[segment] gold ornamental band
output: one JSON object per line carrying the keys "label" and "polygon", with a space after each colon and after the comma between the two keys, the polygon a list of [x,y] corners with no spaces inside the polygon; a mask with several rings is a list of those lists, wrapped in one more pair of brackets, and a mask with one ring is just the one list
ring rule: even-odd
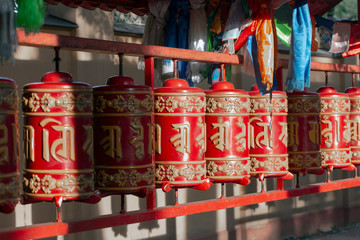
{"label": "gold ornamental band", "polygon": [[353,111],[350,111],[350,114],[353,115],[359,114],[360,116],[360,111],[355,111],[357,112]]}
{"label": "gold ornamental band", "polygon": [[237,179],[241,178],[250,177],[250,175],[248,174],[244,175],[230,176],[208,176],[208,178],[213,179]]}
{"label": "gold ornamental band", "polygon": [[12,173],[4,174],[0,174],[0,179],[3,178],[7,178],[16,177],[20,176],[20,173],[16,172]]}
{"label": "gold ornamental band", "polygon": [[91,88],[71,88],[65,89],[67,88],[59,89],[39,89],[33,88],[35,89],[27,89],[23,90],[23,93],[34,93],[32,92],[41,93],[45,93],[68,92],[88,92],[89,94],[93,92],[92,91]]}
{"label": "gold ornamental band", "polygon": [[249,113],[245,112],[246,113],[206,113],[206,116],[227,116],[231,117],[244,116],[249,116]]}
{"label": "gold ornamental band", "polygon": [[350,148],[346,148],[332,149],[321,148],[321,152],[329,152],[336,151],[334,152],[339,151],[350,151]]}
{"label": "gold ornamental band", "polygon": [[176,92],[172,93],[154,93],[154,96],[181,96],[179,97],[184,96],[201,96],[205,97],[205,93],[193,92]]}
{"label": "gold ornamental band", "polygon": [[81,174],[88,173],[92,173],[95,171],[92,169],[85,169],[79,170],[75,169],[61,170],[53,170],[49,169],[45,170],[40,170],[24,169],[23,171],[27,173],[34,174]]}
{"label": "gold ornamental band", "polygon": [[[251,113],[248,115],[253,116],[270,116],[270,113],[268,112],[264,112],[266,113]],[[272,116],[287,116],[288,114],[287,112],[283,113],[279,113],[273,112]]]}
{"label": "gold ornamental band", "polygon": [[270,171],[272,172],[268,171],[250,171],[250,175],[253,175],[261,173],[268,174],[268,175],[270,174],[274,174],[278,175],[279,174],[283,174],[285,175],[289,173],[289,171],[276,171],[274,172]]}
{"label": "gold ornamental band", "polygon": [[168,116],[205,116],[205,112],[201,113],[155,113],[155,116],[165,116],[163,117]]}
{"label": "gold ornamental band", "polygon": [[321,97],[321,100],[349,100],[349,97],[341,96],[333,96],[329,97]]}
{"label": "gold ornamental band", "polygon": [[326,167],[330,165],[337,167],[346,167],[352,164],[349,160],[349,162],[340,162],[342,163],[334,162],[330,164],[328,163],[323,163],[322,162],[321,167]]}
{"label": "gold ornamental band", "polygon": [[147,185],[135,187],[97,187],[97,189],[102,190],[106,190],[110,191],[115,190],[137,190],[145,188],[149,189],[153,189],[155,187],[155,183],[152,185]]}
{"label": "gold ornamental band", "polygon": [[351,149],[360,149],[360,146],[350,146]]}
{"label": "gold ornamental band", "polygon": [[195,165],[206,164],[206,161],[155,161],[155,164],[158,165]]}
{"label": "gold ornamental band", "polygon": [[[270,95],[257,95],[255,96],[250,96],[251,99],[270,99]],[[273,94],[272,97],[273,101],[275,99],[287,99],[287,98],[286,94],[279,96]]]}
{"label": "gold ornamental band", "polygon": [[291,100],[308,100],[315,99],[320,100],[320,99],[319,95],[299,95],[295,97],[292,96],[288,96],[288,97],[289,102]]}
{"label": "gold ornamental band", "polygon": [[206,179],[202,180],[194,181],[188,180],[190,181],[155,181],[156,185],[157,184],[167,183],[175,185],[186,184],[190,184],[188,183],[194,184],[198,184],[203,183]]}
{"label": "gold ornamental band", "polygon": [[[242,98],[246,98],[245,99],[249,98],[249,95],[241,95],[234,93],[224,94],[208,93],[210,94],[206,94],[207,99],[210,98],[240,98],[238,99]],[[245,100],[244,104],[246,102]]]}
{"label": "gold ornamental band", "polygon": [[316,166],[318,167],[308,167],[305,169],[310,170],[318,170],[323,168],[320,166]]}
{"label": "gold ornamental band", "polygon": [[320,149],[319,151],[295,151],[297,152],[288,151],[288,154],[300,154],[298,155],[303,154],[320,154],[321,153]]}
{"label": "gold ornamental band", "polygon": [[121,95],[119,94],[127,95],[131,95],[140,94],[149,95],[153,96],[152,91],[94,91],[93,94],[95,96],[102,95],[100,94],[109,95]]}
{"label": "gold ornamental band", "polygon": [[105,116],[110,117],[114,116],[115,117],[121,116],[122,117],[130,117],[147,116],[152,116],[153,114],[153,112],[148,112],[144,113],[94,113],[93,116],[96,117],[100,117]]}
{"label": "gold ornamental band", "polygon": [[320,115],[331,115],[336,116],[336,114],[343,115],[348,115],[351,113],[349,112],[321,112]]}
{"label": "gold ornamental band", "polygon": [[38,113],[34,113],[24,112],[23,115],[26,116],[44,116],[48,117],[65,116],[73,116],[77,117],[86,116],[92,116],[92,114],[91,112],[81,113],[67,113],[59,112],[61,113],[56,112],[52,113],[43,113],[45,112]]}
{"label": "gold ornamental band", "polygon": [[223,158],[205,158],[206,161],[237,161],[250,160],[250,157],[238,158],[225,157]]}
{"label": "gold ornamental band", "polygon": [[94,195],[94,192],[79,193],[75,193],[69,194],[70,193],[65,194],[61,193],[53,194],[43,194],[29,193],[25,192],[23,193],[25,196],[34,197],[54,197],[58,196],[67,197],[83,197],[90,196]]}
{"label": "gold ornamental band", "polygon": [[250,157],[288,157],[288,154],[250,154]]}
{"label": "gold ornamental band", "polygon": [[145,165],[129,166],[109,166],[99,165],[95,165],[94,168],[98,170],[101,169],[139,169],[153,167],[155,166],[152,164],[147,164]]}

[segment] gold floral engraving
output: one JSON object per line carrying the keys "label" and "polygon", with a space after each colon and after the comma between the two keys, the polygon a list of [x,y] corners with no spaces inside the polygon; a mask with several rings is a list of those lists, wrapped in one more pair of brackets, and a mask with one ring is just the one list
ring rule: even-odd
{"label": "gold floral engraving", "polygon": [[258,171],[258,168],[264,168],[266,172],[267,171],[271,172],[274,171],[282,171],[282,168],[285,168],[285,170],[288,170],[288,159],[287,157],[282,159],[283,158],[277,157],[267,157],[266,160],[262,161],[257,160],[257,158],[253,157],[251,157],[251,171],[254,172]]}
{"label": "gold floral engraving", "polygon": [[323,113],[327,111],[325,110],[331,110],[335,112],[349,112],[350,110],[350,101],[347,99],[333,99],[329,100],[321,100],[321,112]]}
{"label": "gold floral engraving", "polygon": [[241,98],[236,98],[232,97],[226,98],[211,97],[207,97],[206,105],[206,109],[208,113],[213,113],[216,109],[220,109],[225,111],[226,112],[230,113],[231,112],[240,113],[240,112],[245,110],[247,112],[251,111],[250,110],[250,100],[248,97],[245,102],[241,100],[243,99]]}
{"label": "gold floral engraving", "polygon": [[87,108],[92,108],[91,96],[89,93],[83,94],[79,94],[75,101],[75,96],[71,93],[66,93],[57,98],[53,96],[49,93],[45,93],[40,96],[36,93],[32,93],[29,99],[25,96],[23,96],[23,107],[29,106],[31,112],[36,112],[40,107],[43,112],[50,112],[52,108],[59,107],[65,109],[63,111],[72,112],[76,106],[79,111],[83,111]]}
{"label": "gold floral engraving", "polygon": [[165,99],[164,97],[160,96],[156,98],[155,103],[155,108],[156,112],[161,112],[165,109],[170,113],[174,112],[174,110],[178,108],[186,110],[187,112],[191,112],[195,109],[198,113],[204,111],[205,105],[205,101],[203,97],[188,96],[184,101],[184,99],[178,100],[177,98],[173,97],[169,97]]}
{"label": "gold floral engraving", "polygon": [[342,164],[347,163],[345,164],[350,164],[351,156],[351,152],[349,151],[343,151],[335,150],[333,151],[321,151],[322,161],[322,165],[324,165],[325,166],[329,164],[326,162],[330,161],[334,162],[336,164]]}
{"label": "gold floral engraving", "polygon": [[354,112],[360,112],[360,99],[358,98],[350,98],[350,103],[351,111]]}
{"label": "gold floral engraving", "polygon": [[291,99],[289,96],[289,104],[288,106],[289,110],[289,114],[294,113],[320,113],[320,109],[321,107],[319,98],[309,98],[295,99]]}
{"label": "gold floral engraving", "polygon": [[135,149],[135,156],[139,159],[143,159],[145,155],[144,142],[144,129],[141,123],[140,118],[134,118],[130,125],[131,130],[136,134],[129,142],[131,146]]}
{"label": "gold floral engraving", "polygon": [[89,176],[83,175],[83,174],[76,176],[68,174],[65,174],[64,178],[60,179],[55,179],[50,175],[46,175],[41,178],[36,174],[32,174],[31,178],[24,177],[24,188],[31,190],[32,193],[37,194],[41,188],[43,193],[47,194],[51,194],[53,190],[63,190],[68,193],[77,192],[84,192],[88,188],[94,189],[94,183],[93,175]]}
{"label": "gold floral engraving", "polygon": [[288,112],[287,99],[285,98],[281,99],[273,98],[271,104],[270,103],[270,97],[266,98],[259,99],[255,98],[250,98],[250,113],[254,113],[258,110],[263,110],[270,113],[270,112],[271,107],[274,113],[278,113],[282,111],[287,112]]}
{"label": "gold floral engraving", "polygon": [[319,166],[320,168],[321,164],[320,151],[319,153],[315,155],[305,154],[289,154],[289,164],[290,164],[294,165],[290,168],[288,169],[294,169],[305,168],[307,169]]}
{"label": "gold floral engraving", "polygon": [[123,169],[119,170],[115,173],[112,174],[103,170],[96,171],[96,176],[95,180],[97,186],[104,188],[112,184],[116,184],[119,187],[129,186],[134,187],[138,186],[138,185],[141,181],[145,181],[148,185],[152,185],[154,184],[155,176],[155,172],[153,168],[147,168],[145,173],[141,173],[137,170],[133,169]]}
{"label": "gold floral engraving", "polygon": [[179,177],[184,177],[188,180],[196,180],[195,177],[198,180],[201,180],[201,178],[205,177],[206,173],[206,167],[201,165],[197,165],[195,168],[194,165],[189,165],[185,167],[180,169],[175,167],[174,165],[165,165],[157,164],[157,166],[155,172],[156,180],[159,181],[166,179],[170,181],[175,181],[175,178],[181,176]]}
{"label": "gold floral engraving", "polygon": [[230,162],[232,161],[227,161],[223,164],[219,165],[214,161],[207,161],[206,170],[207,168],[207,175],[210,176],[215,176],[215,174],[219,173],[219,172],[224,174],[227,176],[238,175],[236,176],[243,175],[247,175],[249,170],[250,170],[250,161],[249,161],[245,164],[242,163],[242,161],[238,161]]}
{"label": "gold floral engraving", "polygon": [[153,99],[152,95],[146,95],[144,99],[140,99],[138,98],[134,95],[117,95],[115,99],[109,100],[110,99],[106,99],[101,95],[96,97],[95,104],[96,111],[102,113],[107,108],[111,108],[118,112],[123,112],[126,110],[132,112],[134,112],[142,107],[143,108],[147,111],[152,111],[154,102],[153,103]]}

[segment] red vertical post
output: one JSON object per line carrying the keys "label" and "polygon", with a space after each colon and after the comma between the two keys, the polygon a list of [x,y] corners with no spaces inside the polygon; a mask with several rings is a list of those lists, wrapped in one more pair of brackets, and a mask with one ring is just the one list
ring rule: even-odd
{"label": "red vertical post", "polygon": [[[279,91],[283,91],[283,69],[281,68],[277,68],[275,73],[276,75],[276,76],[278,83],[278,89]],[[284,179],[282,178],[277,178],[277,189],[280,190],[284,190]]]}
{"label": "red vertical post", "polygon": [[[145,65],[145,85],[150,86],[154,91],[154,57],[144,57]],[[153,189],[148,191],[146,198],[147,205],[147,209],[150,210],[155,209],[156,207],[156,188]],[[154,116],[152,119],[152,123],[153,125],[155,124],[154,120]],[[155,160],[153,155],[153,164]]]}
{"label": "red vertical post", "polygon": [[154,91],[154,57],[145,57],[145,85],[150,86]]}

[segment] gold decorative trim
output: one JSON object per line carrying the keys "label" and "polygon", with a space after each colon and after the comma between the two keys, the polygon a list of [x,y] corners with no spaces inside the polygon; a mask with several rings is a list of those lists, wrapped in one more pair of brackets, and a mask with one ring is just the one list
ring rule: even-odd
{"label": "gold decorative trim", "polygon": [[288,116],[319,116],[320,114],[320,112],[316,113],[295,113],[291,112],[291,114],[289,111]]}
{"label": "gold decorative trim", "polygon": [[206,104],[205,102],[205,98],[201,97],[197,97],[193,95],[189,96],[186,96],[186,99],[176,99],[175,97],[171,96],[172,97],[163,98],[162,96],[158,96],[155,100],[154,104],[155,112],[159,112],[160,113],[165,110],[170,113],[172,113],[177,109],[182,109],[188,112],[192,112],[194,110],[198,112],[202,112],[205,111]]}
{"label": "gold decorative trim", "polygon": [[54,170],[50,169],[42,170],[24,169],[23,171],[26,173],[37,174],[67,174],[65,173],[71,174],[88,173],[92,173],[95,171],[92,169],[85,169],[79,170],[75,169],[59,170]]}
{"label": "gold decorative trim", "polygon": [[321,153],[320,149],[319,151],[295,151],[297,152],[288,151],[288,155],[293,154],[316,154]]}
{"label": "gold decorative trim", "polygon": [[172,185],[176,185],[189,184],[200,184],[204,182],[206,180],[204,179],[202,180],[197,180],[181,181],[155,181],[156,184],[168,183]]}
{"label": "gold decorative trim", "polygon": [[258,110],[263,110],[269,113],[270,115],[270,108],[271,106],[274,114],[281,112],[279,111],[283,111],[288,112],[288,103],[287,98],[274,98],[273,96],[272,101],[270,105],[270,97],[261,99],[266,101],[258,101],[257,97],[250,97],[250,113],[254,113]]}
{"label": "gold decorative trim", "polygon": [[243,175],[245,171],[246,175],[250,170],[250,158],[249,161],[245,164],[243,164],[238,161],[234,163],[229,161],[224,161],[225,163],[221,165],[216,164],[214,161],[207,162],[206,167],[208,176],[213,176],[217,173],[219,172],[223,173],[227,176],[230,176],[234,174],[239,175]]}
{"label": "gold decorative trim", "polygon": [[[319,114],[321,109],[320,97],[314,98],[310,98],[306,99],[302,98],[298,99],[290,98],[289,96],[288,101],[288,113],[290,114],[299,113],[303,114],[304,113],[309,113],[313,112]],[[297,101],[292,101],[292,100],[296,100]]]}
{"label": "gold decorative trim", "polygon": [[149,95],[153,96],[153,92],[151,91],[93,91],[93,95],[95,96],[100,95],[118,95],[122,94],[127,95],[140,94]]}
{"label": "gold decorative trim", "polygon": [[307,169],[315,165],[321,166],[321,154],[319,151],[316,155],[318,156],[312,156],[308,154],[295,154],[288,157],[289,164],[293,164],[296,166],[290,167],[289,166],[289,170],[297,168],[305,168]]}
{"label": "gold decorative trim", "polygon": [[180,97],[183,96],[196,96],[205,97],[205,93],[199,92],[184,92],[178,93],[180,92],[175,92],[173,93],[154,93],[154,96],[176,96]]}
{"label": "gold decorative trim", "polygon": [[235,179],[233,180],[240,179],[247,177],[250,177],[250,173],[248,173],[248,174],[236,176],[208,176],[208,178],[216,180],[217,179],[221,179],[230,180]]}
{"label": "gold decorative trim", "polygon": [[94,195],[94,192],[90,191],[92,192],[78,193],[60,193],[54,194],[30,193],[24,192],[23,194],[26,196],[40,198],[42,197],[47,198],[53,197],[60,196],[64,198],[69,197],[85,197]]}
{"label": "gold decorative trim", "polygon": [[345,151],[334,150],[332,151],[325,151],[327,152],[322,151],[321,154],[322,162],[322,166],[326,166],[328,165],[327,161],[334,161],[335,164],[350,164],[351,159],[351,155],[352,155],[350,151],[349,152]]}
{"label": "gold decorative trim", "polygon": [[249,116],[249,113],[206,113],[206,116],[227,116],[232,117],[245,116]]}
{"label": "gold decorative trim", "polygon": [[225,157],[221,158],[205,158],[206,161],[239,161],[250,160],[250,157],[237,158],[229,157]]}
{"label": "gold decorative trim", "polygon": [[216,93],[206,93],[206,98],[211,98],[209,97],[214,98],[249,98],[250,96],[251,95],[246,95],[234,93],[229,92],[231,93],[222,94]]}
{"label": "gold decorative trim", "polygon": [[206,102],[206,112],[212,113],[216,110],[219,109],[223,110],[228,113],[233,112],[240,113],[244,111],[245,108],[246,112],[250,112],[250,99],[248,98],[247,97],[246,102],[242,101],[242,98],[238,97],[226,97],[222,98],[216,97],[207,97]]}
{"label": "gold decorative trim", "polygon": [[26,116],[47,116],[45,117],[52,116],[50,117],[63,116],[92,116],[92,114],[91,112],[81,113],[43,113],[45,112],[38,113],[34,113],[24,112],[23,115]]}
{"label": "gold decorative trim", "polygon": [[117,173],[113,173],[113,174],[103,171],[105,170],[96,171],[95,178],[96,186],[105,187],[110,184],[115,184],[120,187],[122,187],[126,185],[129,185],[133,187],[137,187],[137,186],[141,181],[145,181],[149,185],[154,184],[155,178],[155,174],[154,169],[152,167],[145,169],[148,170],[144,173],[140,173],[134,169],[127,169],[130,171],[126,171],[123,169],[118,170]]}
{"label": "gold decorative trim", "polygon": [[201,179],[201,178],[206,176],[206,166],[197,165],[196,168],[192,165],[189,165],[183,168],[179,169],[177,168],[173,165],[167,165],[167,167],[158,164],[156,167],[155,172],[156,180],[159,181],[163,180],[165,178],[169,180],[170,181],[174,181],[176,177],[184,177],[189,180],[193,180],[196,176],[197,179]]}
{"label": "gold decorative trim", "polygon": [[351,113],[349,112],[321,112],[320,115],[329,115],[333,116],[340,115],[348,115]]}
{"label": "gold decorative trim", "polygon": [[254,175],[257,174],[262,173],[266,175],[277,175],[281,174],[285,175],[289,173],[289,171],[252,171],[251,170],[250,175]]}
{"label": "gold decorative trim", "polygon": [[250,157],[288,157],[288,154],[249,154]]}
{"label": "gold decorative trim", "polygon": [[154,164],[147,164],[145,165],[128,166],[112,166],[96,165],[93,167],[96,169],[137,169],[146,168],[150,168],[154,166]]}
{"label": "gold decorative trim", "polygon": [[103,116],[110,117],[137,117],[148,116],[152,116],[153,114],[153,112],[148,112],[150,113],[104,113],[98,114],[100,113],[94,113],[93,116],[96,117],[105,117]]}
{"label": "gold decorative trim", "polygon": [[95,100],[95,108],[97,112],[102,113],[103,113],[105,109],[109,108],[114,110],[118,112],[119,113],[126,111],[132,112],[139,111],[139,109],[144,108],[147,112],[151,111],[152,113],[154,103],[152,94],[146,95],[144,99],[140,99],[135,96],[137,95],[132,94],[130,95],[128,91],[128,94],[124,96],[120,95],[116,95],[116,98],[110,100],[105,98],[101,95],[96,97]]}
{"label": "gold decorative trim", "polygon": [[346,96],[338,96],[334,95],[330,97],[321,97],[321,100],[324,100],[322,99],[327,100],[334,100],[332,99],[339,100],[347,100],[350,98]]}
{"label": "gold decorative trim", "polygon": [[27,89],[23,90],[23,93],[33,93],[31,92],[40,93],[49,92],[53,93],[62,92],[67,92],[76,93],[83,92],[92,93],[92,89],[90,87],[88,88],[72,88],[72,86],[68,86],[70,87],[67,89],[66,88],[56,89],[41,88],[39,89],[35,88],[31,89]]}
{"label": "gold decorative trim", "polygon": [[321,147],[320,152],[324,152],[339,151],[351,151],[350,147],[348,148],[340,148],[334,149],[322,148]]}
{"label": "gold decorative trim", "polygon": [[97,189],[107,191],[126,191],[137,190],[146,188],[147,189],[153,189],[155,186],[155,181],[153,185],[147,185],[135,187],[97,187]]}
{"label": "gold decorative trim", "polygon": [[[257,94],[259,95],[250,95],[250,98],[257,99],[270,99],[270,95],[269,94],[263,95]],[[286,94],[276,95],[274,94],[272,97],[273,101],[275,99],[279,100],[280,99],[286,99],[288,98]]]}
{"label": "gold decorative trim", "polygon": [[153,115],[158,116],[205,116],[205,112],[201,113],[172,113],[174,114],[168,113],[156,113]]}
{"label": "gold decorative trim", "polygon": [[63,95],[56,97],[52,96],[45,90],[45,92],[39,96],[37,93],[31,93],[31,96],[23,96],[22,100],[23,104],[23,108],[28,107],[31,112],[36,112],[41,108],[42,111],[46,113],[51,111],[52,108],[58,107],[62,108],[65,112],[71,112],[75,111],[75,107],[80,112],[84,111],[84,109],[88,108],[92,109],[92,97],[90,92],[84,94],[80,94],[76,97],[71,93],[67,92]]}
{"label": "gold decorative trim", "polygon": [[251,157],[251,172],[260,172],[255,169],[258,168],[265,168],[267,173],[273,171],[275,172],[280,171],[281,168],[285,167],[286,170],[288,170],[288,158],[282,159],[280,157],[276,157],[272,156],[271,157],[267,157],[266,160],[262,161],[260,161],[253,157]]}
{"label": "gold decorative trim", "polygon": [[[249,116],[270,116],[270,112],[265,112],[267,113],[250,113]],[[273,112],[272,116],[286,116],[289,114],[287,113],[275,113]]]}
{"label": "gold decorative trim", "polygon": [[200,164],[204,164],[206,163],[205,159],[204,161],[185,161],[187,162],[183,161],[155,161],[155,164],[168,165],[189,165]]}
{"label": "gold decorative trim", "polygon": [[4,174],[0,174],[0,179],[3,178],[8,178],[20,176],[20,173],[16,172],[12,173]]}
{"label": "gold decorative trim", "polygon": [[[334,99],[330,98],[331,101],[325,101],[326,98],[321,98],[321,112],[322,114],[327,110],[329,109],[333,111],[332,114],[335,112],[346,112],[350,111],[350,102],[348,98],[340,99]],[[342,100],[343,101],[338,101],[338,100]]]}
{"label": "gold decorative trim", "polygon": [[52,190],[56,189],[60,189],[65,190],[68,194],[75,191],[84,192],[86,188],[91,187],[89,188],[94,189],[94,178],[93,174],[87,176],[82,174],[77,176],[66,174],[63,179],[55,179],[50,175],[46,175],[41,178],[36,174],[32,174],[31,177],[32,178],[24,176],[23,181],[24,188],[28,189],[34,194],[38,193],[40,189],[46,194],[51,194]]}

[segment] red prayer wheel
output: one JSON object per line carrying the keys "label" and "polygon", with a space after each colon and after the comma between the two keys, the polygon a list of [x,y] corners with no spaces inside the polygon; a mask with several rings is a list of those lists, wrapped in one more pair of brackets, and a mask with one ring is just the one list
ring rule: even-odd
{"label": "red prayer wheel", "polygon": [[205,116],[207,138],[205,158],[207,166],[207,175],[210,180],[217,183],[232,182],[246,185],[250,183],[250,161],[248,143],[248,131],[250,104],[249,95],[245,90],[235,90],[233,84],[226,82],[218,82],[213,84],[210,90],[206,91],[206,118]]}
{"label": "red prayer wheel", "polygon": [[349,117],[350,105],[349,96],[344,93],[338,93],[335,88],[327,86],[326,87],[322,87],[317,90],[321,99],[321,112],[320,116],[321,122],[321,144],[322,166],[324,168],[328,168],[330,171],[334,168],[344,168],[347,170],[353,170],[354,167],[351,163],[350,140],[350,128]]}
{"label": "red prayer wheel", "polygon": [[153,93],[150,87],[137,85],[132,78],[123,76],[114,76],[109,78],[106,85],[93,87],[94,103],[94,147],[95,169],[96,174],[95,179],[95,187],[105,194],[133,194],[142,197],[146,196],[147,191],[155,188],[155,176],[154,169],[152,136],[153,106]]}
{"label": "red prayer wheel", "polygon": [[292,176],[288,170],[288,162],[287,143],[288,139],[287,122],[287,114],[288,110],[286,93],[279,91],[273,91],[271,97],[270,94],[261,95],[256,85],[254,85],[249,93],[250,95],[250,110],[249,141],[250,151],[251,167],[250,172],[252,176],[257,177],[261,180],[265,177],[280,177],[291,178]]}
{"label": "red prayer wheel", "polygon": [[289,171],[293,173],[300,173],[305,176],[306,173],[321,174],[325,173],[321,166],[320,137],[320,110],[321,106],[320,101],[320,97],[317,93],[313,93],[304,91],[295,91],[288,94],[288,115],[287,119],[288,125],[288,143],[289,165]]}
{"label": "red prayer wheel", "polygon": [[174,79],[165,80],[164,87],[155,89],[154,93],[155,97],[155,166],[156,182],[157,186],[161,186],[166,193],[172,188],[191,187],[202,190],[207,190],[210,186],[210,182],[206,175],[206,165],[205,161],[206,139],[205,112],[205,94],[203,90],[199,88],[190,88],[188,84],[184,79]]}
{"label": "red prayer wheel", "polygon": [[25,199],[29,201],[54,201],[60,205],[61,201],[89,199],[94,193],[93,147],[92,116],[92,99],[91,86],[85,83],[73,82],[70,74],[63,72],[51,72],[44,75],[41,82],[31,83],[24,86],[23,93],[24,131],[24,147],[26,166],[25,164],[23,183]]}
{"label": "red prayer wheel", "polygon": [[360,165],[360,88],[357,88],[353,87],[351,88],[346,89],[345,94],[346,92],[349,96],[350,102],[350,110],[349,121],[348,119],[350,126],[350,137],[351,159],[351,163],[355,165]]}
{"label": "red prayer wheel", "polygon": [[19,146],[18,123],[18,100],[17,85],[13,80],[6,78],[0,78],[0,212],[9,213],[13,211],[19,199],[20,187],[18,166],[19,164]]}

